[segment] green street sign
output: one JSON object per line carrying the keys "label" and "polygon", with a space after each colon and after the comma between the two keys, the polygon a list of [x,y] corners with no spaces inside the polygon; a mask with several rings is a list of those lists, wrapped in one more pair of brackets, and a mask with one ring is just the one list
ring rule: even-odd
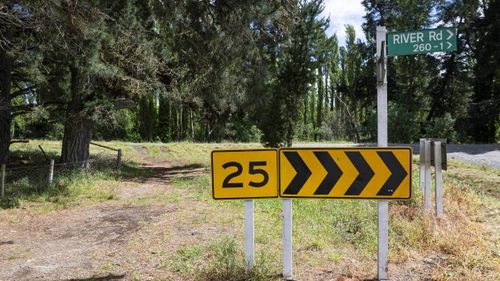
{"label": "green street sign", "polygon": [[442,28],[430,29],[407,32],[391,32],[387,33],[387,44],[388,50],[386,55],[390,56],[407,55],[416,54],[438,52],[451,52],[457,50],[457,27],[452,27],[450,28]]}

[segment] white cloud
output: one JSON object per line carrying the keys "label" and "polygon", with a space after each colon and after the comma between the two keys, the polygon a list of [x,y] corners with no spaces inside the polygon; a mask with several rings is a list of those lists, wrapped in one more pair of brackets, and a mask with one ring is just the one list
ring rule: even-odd
{"label": "white cloud", "polygon": [[340,45],[345,45],[345,25],[350,24],[354,26],[356,33],[356,37],[365,40],[365,36],[361,27],[365,13],[364,7],[362,5],[360,0],[325,0],[324,2],[325,8],[322,14],[323,17],[330,18],[330,25],[327,31],[328,36],[332,36],[336,32]]}

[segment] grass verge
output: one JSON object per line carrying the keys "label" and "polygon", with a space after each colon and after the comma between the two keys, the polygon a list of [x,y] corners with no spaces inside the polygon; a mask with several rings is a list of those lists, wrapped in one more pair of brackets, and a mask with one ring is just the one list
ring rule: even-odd
{"label": "grass verge", "polygon": [[[390,276],[396,280],[500,280],[499,240],[500,174],[497,170],[450,161],[448,171],[444,173],[444,188],[445,218],[437,219],[422,210],[422,197],[418,190],[418,167],[414,165],[413,198],[408,201],[399,201],[390,203]],[[211,197],[210,176],[206,173],[201,175],[177,177],[169,182],[173,190],[156,193],[144,200],[143,204],[175,204],[188,207],[171,223],[186,225],[201,233],[187,235],[207,235],[208,239],[182,245],[174,250],[167,260],[159,266],[161,270],[172,271],[185,280],[269,280],[278,279],[281,268],[281,237],[282,225],[281,200],[258,200],[255,204],[255,233],[257,264],[254,271],[246,272],[242,253],[244,210],[243,201],[214,201]],[[361,279],[373,278],[376,274],[376,202],[361,200],[294,200],[294,272],[300,280],[335,280],[339,275]],[[160,161],[172,161],[209,167],[210,152],[215,149],[255,148],[259,144],[197,144],[183,143],[161,144],[134,144],[113,142],[106,145],[122,148],[127,161],[121,174],[116,174],[105,172],[80,175],[76,172],[41,193],[31,196],[26,192],[21,202],[52,204],[59,206],[107,200],[112,192],[99,195],[97,191],[108,185],[113,190],[118,189],[117,183],[130,177],[148,178],[153,175],[151,171],[143,168],[139,162],[147,157]],[[31,190],[35,186],[28,180],[20,183],[20,190]],[[43,145],[50,152],[57,153],[57,143],[49,142]],[[93,148],[92,153],[114,155],[99,148]],[[215,230],[203,233],[210,227]],[[177,232],[177,226],[170,229]]]}

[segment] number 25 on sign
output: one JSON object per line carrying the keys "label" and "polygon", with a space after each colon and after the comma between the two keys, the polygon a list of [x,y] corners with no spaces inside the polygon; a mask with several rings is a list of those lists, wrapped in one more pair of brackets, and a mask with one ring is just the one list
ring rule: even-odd
{"label": "number 25 on sign", "polygon": [[254,150],[229,150],[213,151],[211,156],[212,164],[212,193],[214,199],[245,199],[268,198],[274,198],[278,196],[277,186],[278,184],[278,172],[277,151],[273,149],[258,149]]}

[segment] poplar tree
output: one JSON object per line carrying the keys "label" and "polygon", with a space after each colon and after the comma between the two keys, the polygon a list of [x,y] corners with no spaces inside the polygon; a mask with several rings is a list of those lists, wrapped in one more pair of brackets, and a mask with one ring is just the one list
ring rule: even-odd
{"label": "poplar tree", "polygon": [[262,140],[265,145],[275,147],[283,145],[291,146],[295,135],[295,125],[298,121],[300,116],[299,111],[301,105],[316,77],[315,72],[317,63],[313,60],[315,53],[315,48],[319,38],[318,37],[325,29],[327,25],[327,20],[318,18],[324,8],[322,0],[316,0],[312,1],[299,1],[298,5],[295,11],[297,21],[291,30],[288,40],[281,46],[280,59],[277,70],[277,77],[273,88],[271,101],[268,106],[266,119],[263,129],[264,135]]}

